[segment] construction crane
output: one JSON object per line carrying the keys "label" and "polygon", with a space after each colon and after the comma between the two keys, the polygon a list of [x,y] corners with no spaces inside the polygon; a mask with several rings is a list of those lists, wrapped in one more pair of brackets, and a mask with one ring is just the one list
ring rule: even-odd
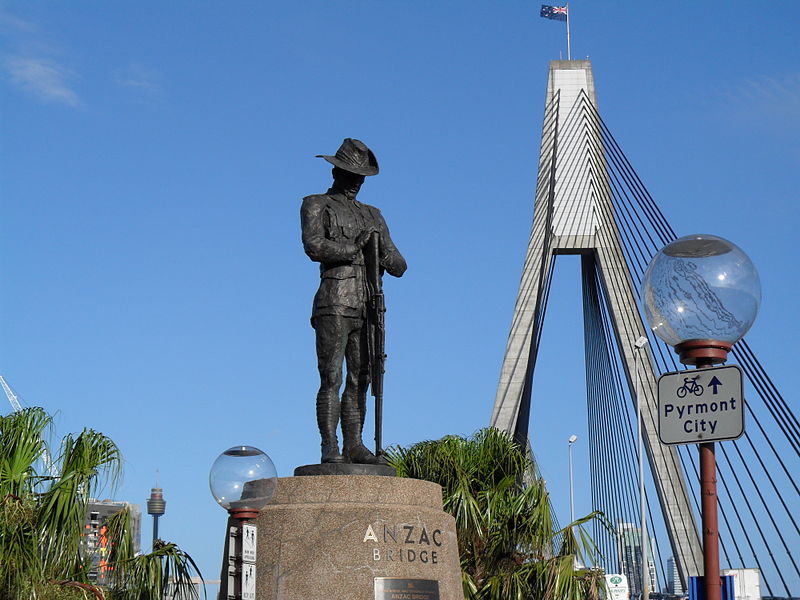
{"label": "construction crane", "polygon": [[[19,412],[22,411],[22,407],[17,396],[16,396],[3,376],[0,374],[0,386],[2,386],[6,396],[15,412]],[[49,475],[53,477],[57,477],[57,471],[48,450],[44,445],[42,455],[42,461]]]}
{"label": "construction crane", "polygon": [[21,405],[17,397],[13,392],[8,384],[2,375],[0,375],[0,383],[11,405],[15,412],[18,412],[22,410]]}

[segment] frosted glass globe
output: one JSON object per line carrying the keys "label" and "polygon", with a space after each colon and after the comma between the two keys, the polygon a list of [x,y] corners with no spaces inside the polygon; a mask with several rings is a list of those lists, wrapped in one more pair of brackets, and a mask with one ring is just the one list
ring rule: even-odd
{"label": "frosted glass globe", "polygon": [[277,474],[274,464],[268,455],[257,448],[250,446],[235,446],[222,453],[213,464],[209,476],[209,483],[212,495],[225,510],[246,508],[259,510],[268,504],[277,489]]}
{"label": "frosted glass globe", "polygon": [[733,344],[745,334],[754,322],[761,300],[761,289],[759,276],[750,258],[736,245],[722,238],[706,234],[696,234],[680,238],[661,249],[650,262],[643,280],[643,306],[646,318],[651,328],[663,340],[672,346],[691,340],[716,340]]}

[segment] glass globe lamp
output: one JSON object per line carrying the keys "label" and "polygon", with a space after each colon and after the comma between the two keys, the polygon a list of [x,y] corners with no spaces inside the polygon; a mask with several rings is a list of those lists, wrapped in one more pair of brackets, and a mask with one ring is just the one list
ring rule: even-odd
{"label": "glass globe lamp", "polygon": [[277,474],[274,464],[268,455],[259,449],[251,446],[235,446],[221,453],[210,468],[209,481],[211,492],[217,502],[233,516],[240,519],[255,518],[260,510],[270,502],[277,488]]}
{"label": "glass globe lamp", "polygon": [[749,330],[755,319],[761,302],[761,291],[759,275],[751,260],[738,246],[720,237],[706,234],[694,234],[677,239],[660,250],[650,262],[643,280],[643,306],[646,318],[653,332],[668,344],[674,346],[684,364],[712,364],[724,362],[731,347]]}

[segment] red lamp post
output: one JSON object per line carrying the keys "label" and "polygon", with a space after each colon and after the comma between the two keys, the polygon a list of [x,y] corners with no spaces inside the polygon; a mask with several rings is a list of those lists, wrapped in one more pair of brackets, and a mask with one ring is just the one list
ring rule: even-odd
{"label": "red lamp post", "polygon": [[210,489],[215,499],[229,514],[219,599],[228,600],[254,600],[256,593],[256,574],[257,528],[254,522],[263,507],[272,499],[277,487],[277,472],[269,456],[257,448],[250,446],[235,446],[222,453],[212,466],[209,478]]}
{"label": "red lamp post", "polygon": [[[761,300],[760,280],[753,263],[741,249],[723,238],[705,234],[681,237],[658,252],[648,266],[643,282],[643,302],[645,315],[654,333],[676,350],[682,363],[704,369],[727,361],[728,353],[754,322]],[[705,600],[720,600],[720,577],[715,450],[715,441],[699,441],[699,451]],[[698,443],[697,439],[673,443]],[[659,404],[661,404],[661,387],[659,383]]]}

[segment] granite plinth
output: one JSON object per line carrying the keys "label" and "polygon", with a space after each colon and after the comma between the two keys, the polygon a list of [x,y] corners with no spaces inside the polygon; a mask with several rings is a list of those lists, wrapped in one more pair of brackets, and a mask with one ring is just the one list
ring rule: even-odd
{"label": "granite plinth", "polygon": [[258,527],[257,572],[257,600],[373,600],[375,596],[375,577],[389,577],[438,582],[439,600],[463,600],[454,519],[442,510],[441,487],[434,483],[397,477],[346,475],[324,475],[280,478],[275,496],[255,521]]}

